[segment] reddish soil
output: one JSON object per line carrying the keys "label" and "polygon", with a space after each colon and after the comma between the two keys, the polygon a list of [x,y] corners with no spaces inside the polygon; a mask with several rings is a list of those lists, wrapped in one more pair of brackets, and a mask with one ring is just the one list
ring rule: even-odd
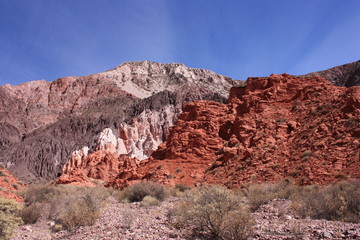
{"label": "reddish soil", "polygon": [[0,186],[1,188],[0,193],[0,197],[2,197],[16,200],[18,202],[23,202],[23,200],[18,194],[17,196],[17,192],[22,190],[25,186],[23,184],[19,182],[19,180],[12,176],[10,172],[5,169],[1,168],[0,169]]}
{"label": "reddish soil", "polygon": [[[247,182],[275,181],[290,177],[300,184],[325,184],[335,181],[360,177],[360,87],[336,87],[323,78],[319,77],[301,78],[284,74],[261,78],[248,78],[246,87],[231,88],[230,97],[227,104],[208,101],[199,101],[185,105],[177,123],[171,130],[166,142],[153,153],[149,159],[136,164],[130,164],[128,168],[122,164],[120,169],[107,174],[110,162],[98,159],[105,167],[97,169],[97,174],[91,174],[93,165],[83,165],[69,173],[68,176],[79,174],[86,177],[108,180],[108,186],[123,187],[133,181],[152,180],[172,185],[179,183],[186,185],[196,185],[204,182],[214,184],[224,184],[229,187],[237,187]],[[118,173],[114,180],[100,176],[113,176],[113,173]],[[124,158],[114,157],[121,162]]]}

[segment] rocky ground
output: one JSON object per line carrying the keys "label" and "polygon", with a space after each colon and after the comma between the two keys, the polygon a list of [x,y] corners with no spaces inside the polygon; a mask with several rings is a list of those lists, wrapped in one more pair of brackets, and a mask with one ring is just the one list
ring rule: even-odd
{"label": "rocky ground", "polygon": [[[168,211],[180,200],[173,198],[168,199],[159,206],[151,207],[145,207],[140,203],[120,203],[111,197],[106,206],[102,209],[101,216],[93,226],[82,227],[75,232],[71,234],[65,231],[61,231],[57,233],[50,232],[50,228],[53,223],[43,219],[32,225],[24,225],[19,227],[16,232],[17,236],[11,240],[30,240],[61,239],[76,240],[80,239],[95,240],[119,239],[123,240],[150,239],[156,240],[175,239],[197,239],[191,233],[190,229],[177,229],[172,226],[169,220]],[[267,239],[309,239],[360,239],[360,224],[346,223],[333,221],[306,219],[302,219],[292,210],[290,201],[278,199],[260,207],[253,215],[256,222],[254,240]]]}

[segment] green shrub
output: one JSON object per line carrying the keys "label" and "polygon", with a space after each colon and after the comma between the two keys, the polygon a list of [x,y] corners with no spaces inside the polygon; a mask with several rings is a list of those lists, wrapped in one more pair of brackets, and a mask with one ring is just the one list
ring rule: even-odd
{"label": "green shrub", "polygon": [[247,239],[252,235],[254,222],[244,204],[241,196],[235,194],[225,188],[218,186],[214,186],[210,187],[201,187],[188,193],[184,200],[178,206],[171,210],[171,214],[176,216],[173,217],[175,226],[180,227],[192,227],[194,234],[200,234],[210,239],[236,239],[238,240]]}
{"label": "green shrub", "polygon": [[16,215],[17,213],[22,207],[21,205],[12,200],[7,199],[0,197],[0,239],[8,239],[12,237],[14,228],[15,228],[21,224],[22,224],[22,222],[21,218]]}
{"label": "green shrub", "polygon": [[32,224],[36,222],[41,216],[41,214],[43,206],[39,204],[35,203],[35,204],[30,205],[23,208],[19,213],[19,215],[24,223],[27,224]]}
{"label": "green shrub", "polygon": [[314,188],[309,191],[304,192],[298,199],[295,204],[295,208],[303,217],[308,216],[318,219],[337,220],[342,221],[360,223],[360,181],[357,182],[342,182],[321,188]]}
{"label": "green shrub", "polygon": [[167,194],[167,192],[164,186],[160,184],[152,182],[142,182],[135,184],[128,187],[124,190],[124,196],[131,202],[138,202],[142,201],[144,197],[149,196],[151,196],[155,198],[160,201],[162,201],[166,198]]}

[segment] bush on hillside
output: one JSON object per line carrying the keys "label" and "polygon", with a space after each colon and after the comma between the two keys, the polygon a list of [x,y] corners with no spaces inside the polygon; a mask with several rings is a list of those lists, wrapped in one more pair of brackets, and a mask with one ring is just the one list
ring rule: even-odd
{"label": "bush on hillside", "polygon": [[0,197],[0,239],[8,239],[12,237],[14,228],[15,228],[21,224],[22,224],[22,222],[21,218],[17,216],[17,212],[23,207],[21,205],[12,200]]}
{"label": "bush on hillside", "polygon": [[152,182],[142,182],[135,184],[128,187],[124,190],[124,198],[128,199],[131,202],[139,202],[143,200],[145,196],[150,196],[155,198],[160,201],[162,201],[166,198],[167,194],[167,192],[164,186],[160,184]]}
{"label": "bush on hillside", "polygon": [[254,222],[249,213],[242,200],[242,197],[233,193],[228,189],[218,186],[212,186],[210,187],[201,187],[188,193],[184,200],[175,208],[170,211],[175,215],[174,220],[175,226],[180,227],[192,227],[194,234],[201,234],[210,239],[236,239],[238,240],[247,239],[252,235]]}
{"label": "bush on hillside", "polygon": [[37,186],[33,186],[27,189],[23,192],[21,194],[26,204],[29,205],[36,203],[41,203],[49,201],[52,199],[59,197],[61,195],[61,191],[60,187],[52,185],[41,185]]}
{"label": "bush on hillside", "polygon": [[102,187],[94,187],[96,188],[82,186],[60,185],[56,186],[52,185],[47,185],[43,186],[39,186],[31,187],[23,193],[25,201],[28,206],[19,215],[28,223],[34,223],[40,216],[35,213],[37,213],[36,208],[48,209],[47,217],[70,231],[74,231],[81,226],[91,225],[95,222],[99,215],[99,211],[102,204],[110,195],[110,190]]}
{"label": "bush on hillside", "polygon": [[36,203],[31,205],[30,205],[23,208],[19,213],[19,215],[24,223],[27,224],[34,224],[41,216],[42,209],[42,205]]}
{"label": "bush on hillside", "polygon": [[252,184],[248,186],[244,193],[244,194],[248,199],[251,211],[255,211],[262,205],[267,203],[271,200],[276,198],[283,199],[290,199],[297,195],[301,191],[301,187],[292,184],[291,182],[285,180],[277,183],[270,183]]}
{"label": "bush on hillside", "polygon": [[334,220],[359,223],[360,221],[360,181],[355,182],[342,182],[323,187],[324,188],[311,188],[311,190],[305,191],[303,193],[298,199],[294,205],[296,210],[304,217],[309,216],[313,218],[320,219]]}
{"label": "bush on hillside", "polygon": [[160,205],[160,201],[154,197],[150,196],[145,196],[142,201],[141,203],[143,207],[144,206],[147,207],[156,206]]}
{"label": "bush on hillside", "polygon": [[64,228],[72,232],[81,226],[93,225],[99,216],[99,211],[100,207],[98,203],[94,197],[89,194],[84,195],[86,196],[80,196],[72,199],[68,199],[64,208],[61,212],[58,222],[62,224]]}

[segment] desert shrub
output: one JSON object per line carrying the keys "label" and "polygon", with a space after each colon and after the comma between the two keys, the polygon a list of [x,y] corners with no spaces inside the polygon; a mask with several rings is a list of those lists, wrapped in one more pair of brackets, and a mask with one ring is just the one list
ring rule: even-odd
{"label": "desert shrub", "polygon": [[155,206],[156,206],[160,205],[160,201],[154,197],[150,196],[145,196],[142,201],[142,205],[146,207]]}
{"label": "desert shrub", "polygon": [[182,192],[186,192],[185,191],[190,189],[191,188],[182,184],[177,184],[176,183],[175,188]]}
{"label": "desert shrub", "polygon": [[29,205],[38,202],[46,202],[57,197],[61,195],[61,191],[60,187],[52,185],[41,185],[37,186],[34,186],[27,189],[23,192],[21,194],[26,204]]}
{"label": "desert shrub", "polygon": [[19,215],[24,223],[27,224],[32,224],[36,222],[41,216],[42,209],[42,205],[36,203],[25,207],[20,211],[19,210]]}
{"label": "desert shrub", "polygon": [[318,219],[336,220],[350,222],[360,222],[360,181],[356,182],[342,182],[319,188],[314,188],[309,191],[305,191],[296,201],[295,208],[303,217],[308,216]]}
{"label": "desert shrub", "polygon": [[251,212],[252,211],[256,211],[260,206],[269,202],[269,201],[277,198],[282,199],[289,199],[293,198],[293,196],[297,195],[300,190],[300,187],[292,184],[291,182],[285,180],[277,183],[270,183],[252,184],[248,186],[244,193],[247,198],[249,202]]}
{"label": "desert shrub", "polygon": [[251,236],[254,223],[243,201],[242,197],[225,188],[219,186],[205,187],[206,186],[188,192],[186,197],[178,206],[171,210],[171,215],[176,215],[172,218],[176,227],[192,227],[195,234],[203,234],[203,236],[212,239],[238,239],[236,240],[246,239]]}
{"label": "desert shrub", "polygon": [[24,217],[33,218],[32,206],[36,205],[42,207],[43,209],[42,213],[47,214],[47,218],[53,220],[58,224],[63,226],[66,229],[70,231],[75,231],[79,226],[92,225],[99,216],[99,210],[102,204],[110,195],[110,190],[105,188],[97,187],[94,188],[82,186],[60,185],[58,186],[46,185],[44,186],[38,186],[32,187],[22,193],[26,203],[29,207],[24,210]]}
{"label": "desert shrub", "polygon": [[51,231],[55,232],[59,232],[59,231],[63,230],[63,226],[60,224],[55,224],[51,227]]}
{"label": "desert shrub", "polygon": [[70,231],[75,231],[78,227],[83,226],[93,225],[98,217],[99,215],[99,206],[95,198],[89,194],[84,195],[86,196],[81,196],[73,199],[69,199],[65,207],[62,211],[58,220],[64,228]]}
{"label": "desert shrub", "polygon": [[21,218],[17,216],[17,212],[21,209],[22,206],[14,201],[9,199],[7,199],[0,197],[0,239],[8,239],[12,237],[14,228],[22,224],[22,222]]}
{"label": "desert shrub", "polygon": [[167,194],[167,192],[164,186],[160,184],[152,182],[142,182],[135,184],[128,187],[124,190],[124,196],[131,202],[137,202],[142,201],[144,197],[149,196],[151,196],[155,198],[160,201],[162,201],[166,198]]}

